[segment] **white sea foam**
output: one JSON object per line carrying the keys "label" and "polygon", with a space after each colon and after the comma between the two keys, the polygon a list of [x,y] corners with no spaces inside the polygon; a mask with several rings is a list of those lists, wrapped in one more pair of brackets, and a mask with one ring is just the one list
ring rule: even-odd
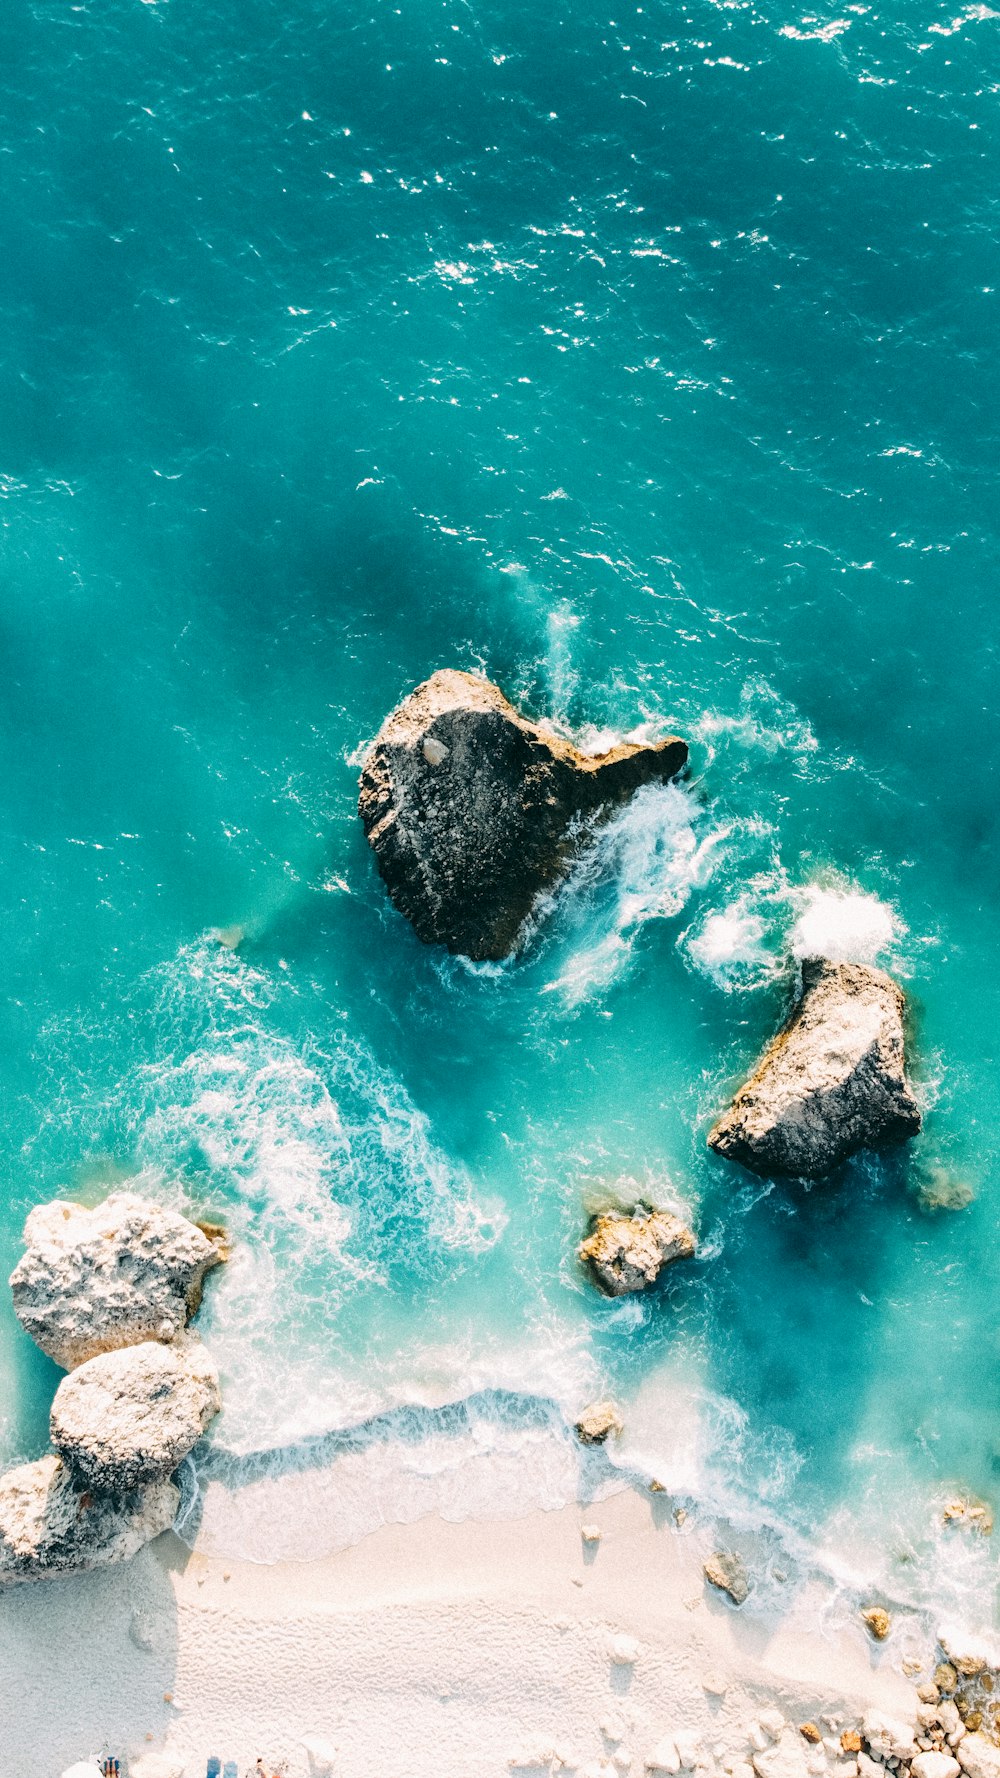
{"label": "white sea foam", "polygon": [[795,958],[820,957],[839,962],[874,963],[895,946],[907,929],[891,906],[872,895],[853,889],[826,888],[812,885],[796,893],[795,900],[800,910],[790,936],[790,949]]}
{"label": "white sea foam", "polygon": [[557,992],[570,1007],[576,1006],[620,976],[628,962],[638,932],[649,920],[673,917],[680,913],[695,887],[708,877],[723,830],[702,822],[698,806],[690,792],[674,784],[645,786],[600,832],[560,891],[539,913],[552,918],[552,942],[559,959],[558,973],[545,984],[545,992]]}

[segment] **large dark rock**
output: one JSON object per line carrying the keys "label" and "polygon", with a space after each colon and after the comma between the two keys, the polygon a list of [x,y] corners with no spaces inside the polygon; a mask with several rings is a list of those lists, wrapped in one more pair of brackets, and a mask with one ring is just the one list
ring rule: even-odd
{"label": "large dark rock", "polygon": [[707,1139],[711,1148],[761,1174],[821,1177],[858,1150],[900,1144],[916,1134],[922,1121],[906,1076],[904,1038],[905,995],[889,975],[866,965],[811,959],[802,964],[803,993],[787,1022]]}
{"label": "large dark rock", "polygon": [[510,953],[537,896],[560,877],[573,855],[573,824],[621,804],[646,782],[671,780],[687,762],[686,743],[673,737],[652,746],[622,744],[600,755],[587,755],[568,742],[520,716],[494,684],[464,672],[443,669],[417,688],[386,720],[364,762],[358,810],[393,902],[412,922],[420,938],[476,960],[499,959]]}

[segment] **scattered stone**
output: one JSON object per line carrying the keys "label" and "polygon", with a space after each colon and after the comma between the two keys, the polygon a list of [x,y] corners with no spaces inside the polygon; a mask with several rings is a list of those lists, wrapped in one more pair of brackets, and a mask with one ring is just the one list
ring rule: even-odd
{"label": "scattered stone", "polygon": [[618,1715],[610,1714],[601,1719],[599,1726],[601,1732],[608,1741],[616,1744],[621,1742],[625,1739],[626,1727],[623,1721]]}
{"label": "scattered stone", "polygon": [[588,1544],[596,1544],[600,1542],[602,1537],[602,1531],[598,1526],[591,1524],[586,1524],[581,1527],[581,1536],[583,1541]]}
{"label": "scattered stone", "polygon": [[678,1528],[682,1527],[688,1516],[687,1510],[680,1506],[674,1509],[673,1517]]}
{"label": "scattered stone", "polygon": [[619,1665],[632,1665],[638,1660],[640,1652],[640,1646],[637,1640],[625,1634],[618,1634],[610,1639],[608,1650],[612,1663]]}
{"label": "scattered stone", "polygon": [[891,1625],[891,1619],[889,1613],[881,1606],[872,1606],[861,1611],[861,1616],[874,1640],[883,1641],[888,1637]]}
{"label": "scattered stone", "polygon": [[206,1351],[193,1339],[180,1346],[152,1342],[100,1354],[77,1367],[59,1384],[50,1414],[51,1443],[66,1462],[81,1486],[112,1493],[125,1493],[171,1475],[221,1408],[218,1374]]}
{"label": "scattered stone", "polygon": [[604,1443],[609,1436],[619,1437],[624,1429],[624,1423],[614,1403],[610,1401],[602,1401],[591,1405],[583,1412],[575,1427],[578,1438],[583,1444],[592,1445]]}
{"label": "scattered stone", "polygon": [[935,1705],[940,1702],[941,1694],[937,1685],[931,1681],[917,1687],[917,1695],[921,1702],[928,1705]]}
{"label": "scattered stone", "polygon": [[709,1696],[724,1697],[728,1688],[728,1683],[724,1675],[716,1672],[709,1672],[702,1677],[701,1684],[702,1688]]}
{"label": "scattered stone", "polygon": [[785,1719],[781,1712],[775,1708],[768,1708],[760,1712],[759,1719],[760,1724],[773,1741],[777,1741],[786,1727]]}
{"label": "scattered stone", "polygon": [[630,1214],[611,1212],[597,1217],[592,1224],[592,1232],[578,1249],[579,1260],[589,1266],[598,1285],[610,1297],[646,1289],[667,1265],[694,1255],[697,1245],[693,1232],[677,1217],[665,1211],[648,1211],[641,1208]]}
{"label": "scattered stone", "polygon": [[32,1210],[23,1230],[26,1250],[10,1279],[16,1315],[36,1344],[64,1369],[71,1370],[98,1354],[150,1340],[170,1341],[180,1334],[200,1304],[205,1274],[223,1259],[217,1245],[185,1217],[129,1192],[112,1194],[93,1210],[61,1199]]}
{"label": "scattered stone", "polygon": [[813,958],[802,962],[802,995],[784,1026],[708,1137],[709,1147],[759,1173],[813,1178],[823,1176],[858,1150],[902,1143],[919,1132],[921,1118],[906,1077],[903,1021],[906,999],[891,977],[869,966]]}
{"label": "scattered stone", "polygon": [[848,1754],[856,1754],[861,1751],[862,1743],[860,1734],[855,1729],[845,1729],[840,1737],[840,1745],[843,1751]]}
{"label": "scattered stone", "polygon": [[738,1554],[731,1552],[717,1552],[704,1563],[703,1570],[706,1578],[715,1588],[728,1594],[736,1605],[743,1605],[749,1594],[749,1580],[745,1564]]}
{"label": "scattered stone", "polygon": [[513,951],[537,897],[564,874],[572,858],[580,820],[596,817],[627,801],[643,784],[672,780],[687,762],[687,746],[673,736],[656,745],[621,744],[599,755],[588,755],[547,729],[520,716],[495,685],[470,673],[443,669],[415,689],[386,719],[363,764],[358,813],[393,903],[412,922],[420,938],[476,960],[499,959]]}
{"label": "scattered stone", "polygon": [[961,1768],[958,1762],[952,1755],[936,1751],[924,1751],[917,1754],[911,1765],[912,1778],[959,1778]]}
{"label": "scattered stone", "polygon": [[648,1484],[648,1490],[652,1493],[665,1493],[667,1490],[664,1484],[656,1479],[652,1479]]}
{"label": "scattered stone", "polygon": [[807,1742],[818,1744],[822,1742],[822,1735],[818,1726],[813,1721],[808,1721],[800,1725],[799,1732]]}
{"label": "scattered stone", "polygon": [[934,1681],[942,1693],[951,1693],[956,1690],[958,1683],[958,1670],[952,1662],[945,1662],[938,1665],[935,1670]]}
{"label": "scattered stone", "polygon": [[117,1499],[79,1489],[66,1465],[54,1455],[9,1471],[0,1480],[0,1582],[23,1581],[79,1572],[123,1562],[172,1524],[180,1499],[179,1489],[166,1480]]}
{"label": "scattered stone", "polygon": [[885,1767],[863,1750],[857,1756],[857,1765],[859,1778],[885,1778]]}

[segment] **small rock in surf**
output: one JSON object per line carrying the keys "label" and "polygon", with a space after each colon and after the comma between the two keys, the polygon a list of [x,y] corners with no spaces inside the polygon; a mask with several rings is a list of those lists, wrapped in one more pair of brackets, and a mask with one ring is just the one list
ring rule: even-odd
{"label": "small rock in surf", "polygon": [[588,1266],[596,1282],[606,1295],[617,1296],[645,1289],[655,1281],[664,1267],[680,1259],[692,1257],[696,1250],[696,1240],[691,1230],[676,1216],[668,1212],[639,1210],[630,1215],[613,1212],[596,1217],[590,1234],[578,1250],[579,1259]]}

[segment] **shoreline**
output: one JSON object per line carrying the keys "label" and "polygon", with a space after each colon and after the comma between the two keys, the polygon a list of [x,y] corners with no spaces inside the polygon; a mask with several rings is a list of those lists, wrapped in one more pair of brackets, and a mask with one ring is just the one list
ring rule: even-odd
{"label": "shoreline", "polygon": [[[699,1778],[749,1759],[747,1732],[761,1710],[776,1707],[794,1724],[815,1717],[828,1737],[872,1706],[912,1719],[917,1685],[934,1667],[930,1637],[920,1651],[905,1630],[878,1645],[862,1629],[824,1623],[823,1598],[810,1583],[791,1588],[786,1610],[765,1617],[735,1610],[702,1576],[703,1539],[676,1534],[667,1498],[627,1490],[597,1502],[500,1521],[427,1519],[387,1526],[321,1560],[267,1565],[203,1556],[169,1532],[120,1569],[4,1589],[0,1604],[0,1753],[34,1778],[54,1778],[88,1754],[109,1751],[126,1760],[163,1752],[162,1777],[202,1778],[208,1753],[237,1759],[241,1776],[257,1758],[288,1761],[289,1778],[311,1773],[303,1737],[337,1747],[337,1778],[487,1778],[487,1774],[570,1770],[643,1775],[647,1758],[663,1738],[683,1731],[697,1738]],[[814,1768],[835,1772],[836,1757],[813,1753]],[[584,1543],[582,1525],[599,1526],[600,1542]],[[923,1673],[902,1673],[919,1655]]]}

